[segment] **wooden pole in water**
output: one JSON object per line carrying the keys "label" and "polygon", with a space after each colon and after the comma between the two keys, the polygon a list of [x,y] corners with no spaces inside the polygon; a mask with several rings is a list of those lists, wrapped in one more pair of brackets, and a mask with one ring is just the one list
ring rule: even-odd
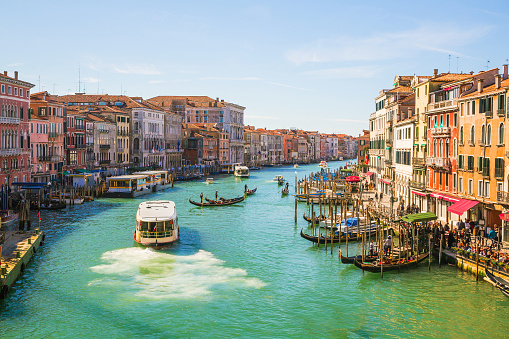
{"label": "wooden pole in water", "polygon": [[[383,235],[382,233],[379,237],[379,253],[381,273],[381,278],[383,278],[383,256],[382,241]],[[381,227],[380,231],[383,232],[383,228]]]}
{"label": "wooden pole in water", "polygon": [[[333,253],[333,225],[336,225],[333,223],[333,219],[334,215],[331,216],[331,221],[330,238],[331,242],[330,244],[331,256]],[[331,214],[333,213],[332,200],[329,199],[329,214]]]}
{"label": "wooden pole in water", "polygon": [[311,202],[310,207],[310,213],[309,215],[312,221],[312,228],[313,236],[316,236],[315,231],[315,227],[314,210],[314,206],[313,202]]}
{"label": "wooden pole in water", "polygon": [[294,202],[294,219],[296,225],[297,222],[297,197],[295,197]]}
{"label": "wooden pole in water", "polygon": [[443,238],[443,234],[441,234],[440,242],[439,257],[439,267],[441,267],[442,251]]}
{"label": "wooden pole in water", "polygon": [[428,236],[429,240],[428,243],[429,249],[429,253],[428,268],[430,272],[431,262],[431,235]]}
{"label": "wooden pole in water", "polygon": [[[325,245],[325,253],[327,253],[327,248],[328,236],[327,223],[327,219],[325,219],[324,229],[325,233],[324,239]],[[324,215],[325,213],[325,205],[324,207]],[[322,219],[320,218],[319,218],[320,220]]]}
{"label": "wooden pole in water", "polygon": [[[416,244],[416,259],[415,257],[416,262],[416,266],[418,265],[419,251],[419,230],[417,225],[414,227],[416,227],[416,239],[417,237]],[[413,224],[415,225],[415,223]]]}
{"label": "wooden pole in water", "polygon": [[479,244],[478,237],[476,234],[475,238],[476,242],[476,281],[478,281],[479,273]]}

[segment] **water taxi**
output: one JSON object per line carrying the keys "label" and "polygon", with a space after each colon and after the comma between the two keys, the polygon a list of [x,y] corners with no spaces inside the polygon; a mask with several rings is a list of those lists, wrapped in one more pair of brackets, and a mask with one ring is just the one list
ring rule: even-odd
{"label": "water taxi", "polygon": [[324,169],[328,167],[327,162],[325,161],[321,161],[318,166]]}
{"label": "water taxi", "polygon": [[130,198],[145,194],[151,193],[152,191],[147,185],[148,175],[144,174],[138,174],[136,175],[126,175],[111,177],[107,178],[107,183],[108,189],[104,196],[108,197]]}
{"label": "water taxi", "polygon": [[249,177],[249,168],[246,166],[242,166],[238,165],[240,166],[235,166],[234,173],[235,176],[238,177]]}
{"label": "water taxi", "polygon": [[343,161],[344,160],[343,157],[339,157],[339,161]]}
{"label": "water taxi", "polygon": [[144,171],[132,173],[135,175],[147,175],[146,183],[146,187],[152,189],[153,192],[155,192],[168,188],[172,186],[171,181],[171,175],[168,171],[160,170],[156,170],[152,171]]}
{"label": "water taxi", "polygon": [[178,240],[179,236],[179,230],[178,221],[175,203],[171,201],[145,201],[139,205],[136,217],[136,227],[134,235],[134,240],[138,243],[147,246],[164,246]]}
{"label": "water taxi", "polygon": [[212,184],[213,183],[213,179],[214,178],[210,177],[206,179],[206,183],[208,184]]}
{"label": "water taxi", "polygon": [[276,175],[273,180],[276,181],[284,180],[283,176],[281,175]]}
{"label": "water taxi", "polygon": [[293,164],[295,165],[292,167],[297,168],[300,166],[298,164]]}

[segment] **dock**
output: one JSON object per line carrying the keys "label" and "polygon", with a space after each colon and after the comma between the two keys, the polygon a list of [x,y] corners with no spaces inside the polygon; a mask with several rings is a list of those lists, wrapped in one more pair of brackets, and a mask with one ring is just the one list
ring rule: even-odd
{"label": "dock", "polygon": [[9,290],[23,273],[27,265],[33,256],[42,244],[44,239],[44,233],[38,229],[28,231],[8,231],[0,233],[1,262],[0,263],[0,300],[6,297]]}

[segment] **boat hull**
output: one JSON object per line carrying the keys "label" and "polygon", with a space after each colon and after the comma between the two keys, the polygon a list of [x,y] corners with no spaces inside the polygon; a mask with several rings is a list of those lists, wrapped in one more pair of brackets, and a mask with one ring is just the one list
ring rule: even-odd
{"label": "boat hull", "polygon": [[391,271],[401,269],[417,266],[421,262],[429,257],[429,253],[424,253],[419,256],[418,259],[413,261],[399,264],[390,264],[379,266],[381,265],[365,264],[360,262],[356,260],[354,262],[355,266],[363,270],[374,273],[380,273],[383,269],[383,272]]}

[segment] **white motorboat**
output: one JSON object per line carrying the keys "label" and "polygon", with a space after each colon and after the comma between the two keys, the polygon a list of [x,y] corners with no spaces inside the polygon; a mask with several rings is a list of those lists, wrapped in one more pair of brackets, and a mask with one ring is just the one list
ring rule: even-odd
{"label": "white motorboat", "polygon": [[136,217],[136,227],[134,235],[134,239],[136,242],[146,246],[152,246],[157,247],[167,245],[179,239],[179,230],[177,214],[175,204],[173,201],[158,201],[147,201],[140,203]]}
{"label": "white motorboat", "polygon": [[328,167],[328,165],[326,161],[321,161],[318,166],[324,169]]}
{"label": "white motorboat", "polygon": [[234,175],[237,177],[249,177],[249,168],[246,166],[242,166],[238,165],[240,166],[235,166]]}
{"label": "white motorboat", "polygon": [[206,183],[209,184],[213,183],[213,178],[209,177],[211,178],[207,178],[206,181]]}
{"label": "white motorboat", "polygon": [[297,168],[300,166],[298,164],[293,164],[295,165],[292,167]]}

